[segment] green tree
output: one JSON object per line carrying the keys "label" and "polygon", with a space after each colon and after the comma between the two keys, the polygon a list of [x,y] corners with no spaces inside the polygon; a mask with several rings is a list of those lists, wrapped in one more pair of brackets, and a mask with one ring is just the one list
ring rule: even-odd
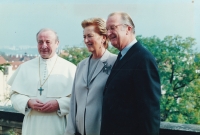
{"label": "green tree", "polygon": [[155,36],[147,38],[142,37],[141,35],[136,38],[149,50],[150,50],[155,57],[158,64],[159,72],[161,80],[162,97],[161,100],[161,120],[164,121],[176,122],[183,123],[187,123],[200,124],[200,100],[199,102],[200,96],[200,74],[196,73],[197,69],[199,69],[200,65],[200,54],[196,52],[192,49],[195,44],[195,39],[189,37],[184,39],[179,36],[167,36],[162,40]]}
{"label": "green tree", "polygon": [[[196,72],[200,66],[200,53],[196,52],[192,47],[196,44],[194,39],[190,37],[184,38],[177,36],[167,36],[162,40],[155,36],[151,37],[147,37],[137,36],[137,40],[141,42],[155,57],[158,64],[159,72],[160,76],[162,93],[162,97],[160,102],[161,112],[161,120],[164,121],[183,123],[200,124],[200,74]],[[67,55],[60,55],[68,60],[77,65],[80,61],[89,56],[92,53],[89,53],[86,47],[66,47],[65,51]],[[115,48],[111,46],[109,46],[108,50],[113,53],[118,54],[119,51]]]}
{"label": "green tree", "polygon": [[1,65],[3,64],[0,64],[0,71],[3,71],[4,69],[5,68]]}
{"label": "green tree", "polygon": [[88,51],[86,47],[69,47],[67,46],[64,50],[65,54],[63,55],[62,53],[60,56],[69,61],[75,64],[76,65],[82,60],[89,56],[90,56],[91,53]]}
{"label": "green tree", "polygon": [[8,63],[4,64],[0,64],[0,71],[2,71],[2,73],[5,69],[5,67],[11,65]]}
{"label": "green tree", "polygon": [[118,54],[119,52],[119,50],[111,45],[108,46],[108,51],[112,52],[110,53]]}

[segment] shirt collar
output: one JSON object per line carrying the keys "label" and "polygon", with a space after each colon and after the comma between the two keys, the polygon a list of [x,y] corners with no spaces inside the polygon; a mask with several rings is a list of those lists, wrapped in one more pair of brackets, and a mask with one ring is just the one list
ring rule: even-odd
{"label": "shirt collar", "polygon": [[56,52],[54,55],[54,56],[48,59],[43,59],[40,55],[41,61],[46,63],[47,61],[47,63],[52,62],[54,62],[56,60],[57,56]]}
{"label": "shirt collar", "polygon": [[123,57],[133,45],[137,42],[136,38],[131,42],[121,51],[121,55],[122,55],[120,59],[124,58]]}

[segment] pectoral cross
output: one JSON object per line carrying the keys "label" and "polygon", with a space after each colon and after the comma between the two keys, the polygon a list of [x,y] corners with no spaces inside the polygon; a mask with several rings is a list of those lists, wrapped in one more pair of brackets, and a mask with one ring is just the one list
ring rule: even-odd
{"label": "pectoral cross", "polygon": [[39,92],[40,90],[40,94],[41,96],[42,92],[44,89],[43,90],[41,86],[38,90]]}

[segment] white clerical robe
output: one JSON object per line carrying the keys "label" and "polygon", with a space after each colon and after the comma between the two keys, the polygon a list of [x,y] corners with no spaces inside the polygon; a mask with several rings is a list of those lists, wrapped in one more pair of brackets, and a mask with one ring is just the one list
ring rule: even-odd
{"label": "white clerical robe", "polygon": [[[66,116],[69,111],[69,106],[70,96],[74,79],[76,69],[75,65],[61,58],[56,55],[49,59],[43,59],[40,57],[34,59],[26,62],[20,65],[8,82],[11,87],[12,92],[11,99],[14,108],[25,115],[23,122],[22,131],[22,135],[63,135],[65,131],[66,125]],[[59,105],[59,110],[51,113],[44,113],[28,108],[27,103],[29,99],[38,99],[42,102],[45,103],[51,100],[57,100]],[[42,85],[45,80],[47,80],[42,87],[43,90],[40,96],[40,91],[38,90],[40,87],[40,80]],[[39,65],[39,58],[40,60],[40,67]],[[39,66],[40,68],[40,73],[39,72]]]}

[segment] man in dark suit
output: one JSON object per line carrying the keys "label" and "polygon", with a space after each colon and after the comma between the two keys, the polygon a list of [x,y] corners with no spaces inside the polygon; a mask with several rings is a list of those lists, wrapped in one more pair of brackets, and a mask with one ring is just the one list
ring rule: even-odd
{"label": "man in dark suit", "polygon": [[135,27],[133,21],[127,13],[117,12],[109,15],[106,23],[107,29],[107,35],[112,45],[120,51],[120,52],[106,84],[104,91],[102,116],[101,131],[101,135],[109,135],[113,134],[128,135],[159,135],[160,119],[160,99],[161,93],[160,82],[157,65],[155,59],[150,52],[146,49],[136,40],[135,35]]}

